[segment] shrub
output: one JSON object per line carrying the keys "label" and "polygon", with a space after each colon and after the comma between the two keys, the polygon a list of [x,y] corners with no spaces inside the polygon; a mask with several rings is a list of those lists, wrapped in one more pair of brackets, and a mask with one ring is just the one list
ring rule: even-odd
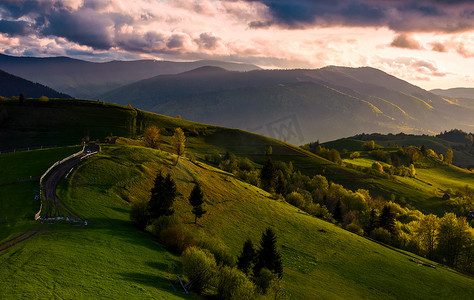
{"label": "shrub", "polygon": [[345,227],[345,229],[354,233],[362,235],[364,232],[364,231],[358,223],[354,222],[353,222],[349,224]]}
{"label": "shrub", "polygon": [[218,281],[217,285],[218,297],[220,299],[255,299],[255,286],[248,278],[244,273],[239,270],[235,268],[231,268],[227,266],[222,266],[219,271]]}
{"label": "shrub", "polygon": [[147,216],[146,212],[147,206],[147,202],[143,201],[136,201],[138,202],[133,202],[131,205],[130,215],[130,219],[135,226],[140,229],[143,230],[147,224],[148,219]]}
{"label": "shrub", "polygon": [[46,96],[41,96],[39,99],[40,102],[48,102],[49,100],[50,99]]}
{"label": "shrub", "polygon": [[223,264],[231,267],[235,265],[235,258],[230,252],[229,248],[225,245],[223,241],[218,238],[213,237],[201,236],[199,240],[195,243],[201,248],[205,249],[212,253],[215,259],[217,264]]}
{"label": "shrub", "polygon": [[202,249],[193,246],[186,249],[182,256],[183,272],[192,283],[192,289],[199,293],[203,291],[206,287],[210,287],[215,280],[216,272],[216,262],[213,255],[209,251]]}
{"label": "shrub", "polygon": [[354,152],[350,154],[350,158],[353,159],[359,158],[360,157],[360,153],[358,152]]}
{"label": "shrub", "polygon": [[170,227],[179,225],[179,221],[175,215],[170,215],[172,216],[161,216],[152,223],[147,229],[147,230],[155,236],[159,238],[162,231]]}
{"label": "shrub", "polygon": [[266,294],[268,289],[272,282],[272,281],[276,279],[276,275],[272,273],[269,269],[265,268],[262,268],[255,277],[254,280],[256,285],[258,289],[261,294]]}
{"label": "shrub", "polygon": [[180,254],[181,253],[194,244],[194,240],[192,236],[188,233],[183,230],[180,226],[172,226],[161,231],[159,239],[166,249],[172,252]]}
{"label": "shrub", "polygon": [[370,233],[370,237],[378,241],[382,242],[386,244],[389,244],[391,239],[391,235],[389,231],[383,228],[379,227],[375,229]]}
{"label": "shrub", "polygon": [[286,196],[286,201],[292,205],[298,207],[298,208],[302,208],[304,206],[305,202],[304,198],[300,193],[296,192],[293,192]]}

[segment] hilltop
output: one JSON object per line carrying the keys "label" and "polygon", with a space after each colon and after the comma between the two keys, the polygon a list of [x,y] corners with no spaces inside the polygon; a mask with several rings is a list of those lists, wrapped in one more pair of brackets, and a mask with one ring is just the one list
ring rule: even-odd
{"label": "hilltop", "polygon": [[34,98],[38,98],[44,96],[54,98],[71,98],[71,96],[58,92],[48,87],[41,84],[32,82],[0,70],[0,96],[7,97],[18,96],[23,93],[25,97]]}

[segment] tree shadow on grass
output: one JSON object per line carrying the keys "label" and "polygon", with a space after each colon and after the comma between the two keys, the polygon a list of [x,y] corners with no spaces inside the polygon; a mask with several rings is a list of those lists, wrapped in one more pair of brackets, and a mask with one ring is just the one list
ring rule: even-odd
{"label": "tree shadow on grass", "polygon": [[181,290],[179,289],[177,283],[172,280],[174,288],[178,290],[174,290],[167,278],[155,275],[139,273],[137,272],[121,272],[123,273],[118,273],[122,278],[124,280],[138,284],[146,286],[155,288],[165,292],[170,292],[168,293],[183,297],[187,295]]}

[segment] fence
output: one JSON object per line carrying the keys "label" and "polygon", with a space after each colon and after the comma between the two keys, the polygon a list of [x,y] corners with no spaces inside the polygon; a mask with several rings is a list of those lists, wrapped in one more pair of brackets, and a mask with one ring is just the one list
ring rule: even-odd
{"label": "fence", "polygon": [[84,152],[85,148],[86,145],[84,143],[82,150],[67,157],[61,160],[56,162],[48,168],[46,172],[40,177],[40,196],[41,200],[40,207],[39,211],[35,214],[35,220],[37,220],[39,219],[41,214],[43,201],[43,197],[42,184],[43,180],[48,173],[55,167],[63,163],[68,160],[78,156]]}

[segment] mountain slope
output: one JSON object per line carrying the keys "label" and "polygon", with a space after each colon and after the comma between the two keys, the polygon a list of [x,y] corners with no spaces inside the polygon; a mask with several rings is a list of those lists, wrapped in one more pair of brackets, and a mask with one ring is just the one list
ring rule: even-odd
{"label": "mountain slope", "polygon": [[244,71],[259,69],[257,66],[244,64],[208,60],[191,62],[177,62],[148,60],[126,61],[114,61],[102,63],[97,63],[79,60],[66,57],[37,58],[29,57],[15,57],[0,54],[0,68],[6,71],[21,77],[50,86],[59,91],[67,93],[77,98],[84,98],[93,99],[108,91],[130,83],[155,76],[161,74],[174,74],[183,72],[207,65],[214,66],[218,66],[229,70]]}
{"label": "mountain slope", "polygon": [[[329,140],[351,135],[352,132],[395,132],[432,133],[451,128],[465,128],[467,131],[472,124],[472,108],[447,101],[443,98],[376,69],[370,68],[349,68],[333,66],[315,70],[261,70],[245,72],[231,72],[216,68],[210,69],[203,68],[175,75],[161,75],[122,87],[101,96],[108,101],[124,104],[129,103],[136,107],[168,115],[180,115],[185,118],[195,121],[249,130],[298,144],[316,140]],[[291,120],[298,125],[300,134],[288,136],[275,133],[271,126],[289,126],[283,120]],[[330,131],[325,128],[336,129]]]}
{"label": "mountain slope", "polygon": [[22,93],[29,98],[38,98],[44,96],[54,98],[70,98],[70,96],[56,91],[48,87],[41,84],[32,82],[0,70],[0,96],[7,97],[18,96]]}

